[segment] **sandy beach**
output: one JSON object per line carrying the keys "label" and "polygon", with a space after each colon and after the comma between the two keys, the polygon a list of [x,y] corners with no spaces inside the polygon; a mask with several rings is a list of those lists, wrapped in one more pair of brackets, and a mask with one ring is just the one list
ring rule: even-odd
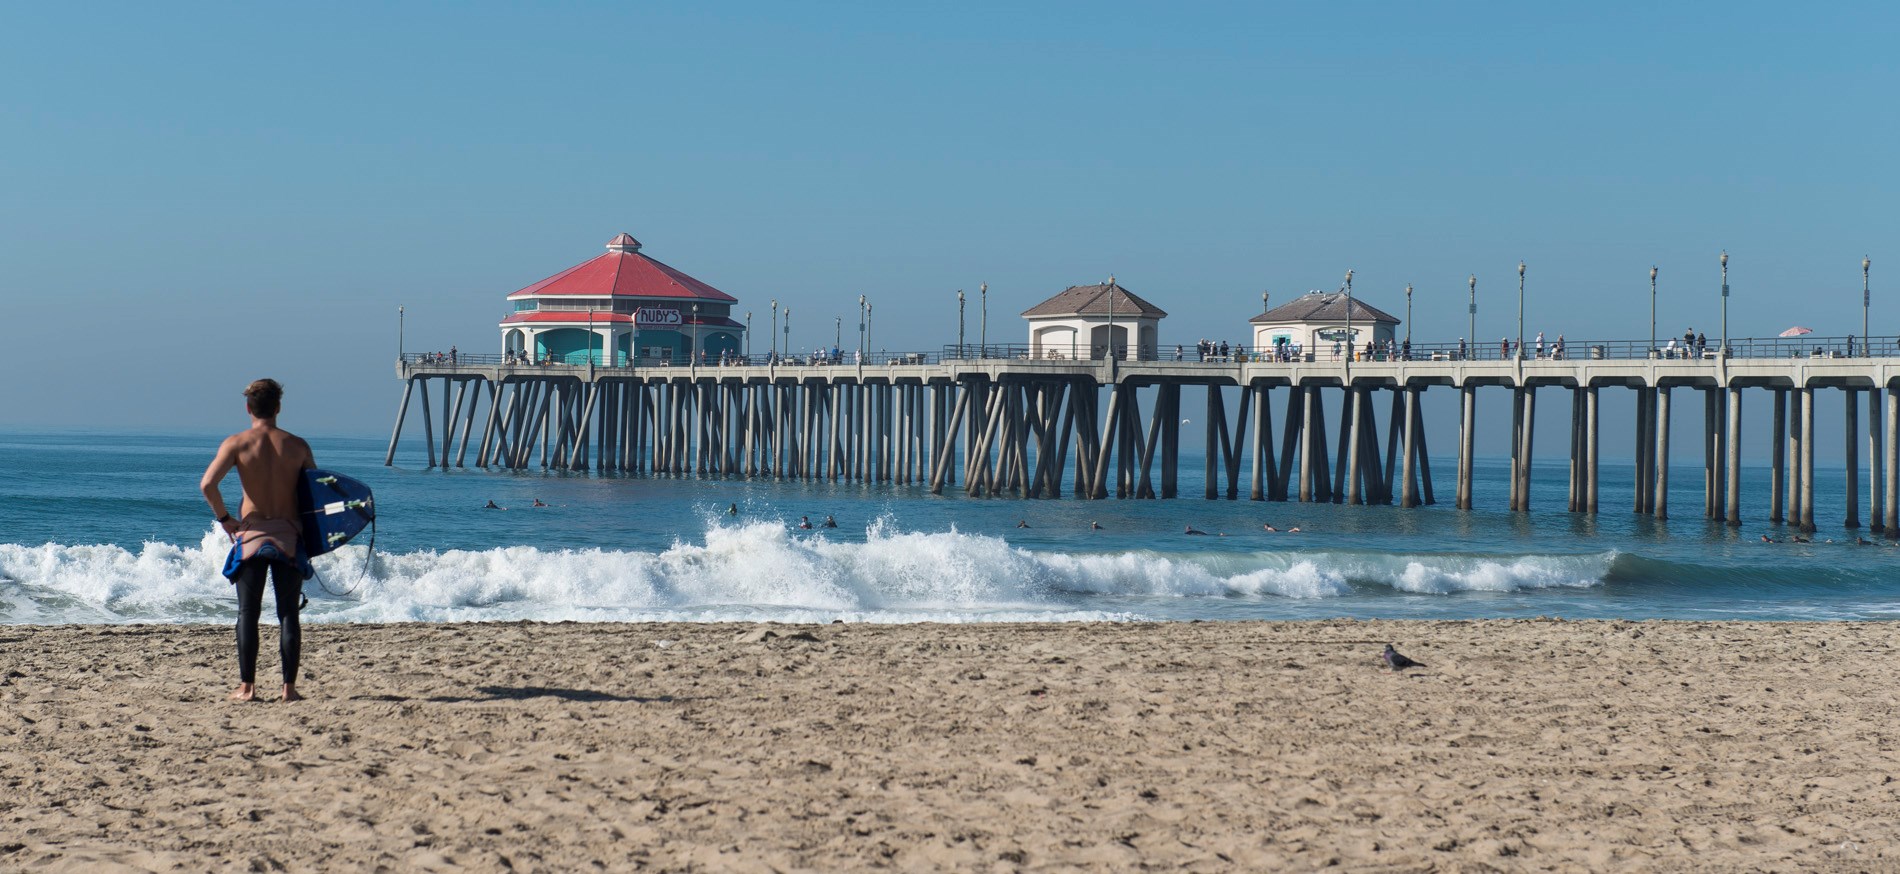
{"label": "sandy beach", "polygon": [[[231,704],[232,632],[224,626],[0,627],[0,869],[15,870],[1006,870],[1266,870],[1342,866],[1349,870],[1892,869],[1900,824],[1894,660],[1900,625],[1520,621],[865,626],[488,624],[306,627],[306,702]],[[1377,658],[1387,640],[1429,666],[1395,676]],[[260,660],[260,688],[275,691],[275,629]]]}

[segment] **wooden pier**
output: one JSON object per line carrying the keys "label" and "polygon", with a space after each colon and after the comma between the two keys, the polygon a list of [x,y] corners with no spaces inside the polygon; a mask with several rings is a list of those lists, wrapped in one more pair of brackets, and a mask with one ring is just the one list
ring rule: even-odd
{"label": "wooden pier", "polygon": [[[385,464],[391,464],[413,399],[420,411],[430,467],[503,467],[922,484],[935,493],[955,486],[974,496],[1170,498],[1177,496],[1182,417],[1200,418],[1206,441],[1204,498],[1257,499],[1418,506],[1436,503],[1421,396],[1433,387],[1460,393],[1453,504],[1471,509],[1474,432],[1480,389],[1510,392],[1510,510],[1530,510],[1537,399],[1567,391],[1570,403],[1568,508],[1581,514],[1598,512],[1600,391],[1620,388],[1636,393],[1634,512],[1667,518],[1671,396],[1702,395],[1704,515],[1737,527],[1742,521],[1742,408],[1751,392],[1772,404],[1771,467],[1767,519],[1813,532],[1815,392],[1835,389],[1845,394],[1845,527],[1860,528],[1859,447],[1864,432],[1870,473],[1866,523],[1874,531],[1900,537],[1900,357],[1656,358],[1629,360],[1457,360],[1281,362],[1069,361],[973,358],[918,364],[916,355],[874,364],[621,367],[479,363],[410,355],[397,363],[405,385]],[[1182,409],[1182,386],[1206,387],[1205,411]],[[1389,405],[1383,435],[1374,410]]]}

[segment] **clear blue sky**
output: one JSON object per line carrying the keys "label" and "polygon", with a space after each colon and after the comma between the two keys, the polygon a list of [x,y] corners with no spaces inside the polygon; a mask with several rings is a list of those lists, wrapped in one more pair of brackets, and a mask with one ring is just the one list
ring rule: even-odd
{"label": "clear blue sky", "polygon": [[1170,312],[1162,342],[1241,338],[1263,289],[1279,298],[1336,284],[1350,267],[1362,296],[1402,316],[1404,283],[1417,285],[1415,337],[1449,341],[1464,333],[1464,276],[1479,275],[1480,336],[1515,332],[1514,264],[1529,262],[1529,329],[1592,338],[1647,335],[1647,268],[1661,266],[1662,332],[1718,328],[1717,252],[1732,252],[1732,335],[1771,334],[1797,321],[1826,334],[1859,331],[1859,258],[1872,255],[1876,333],[1900,333],[1900,124],[1892,7],[1796,4],[1119,4],[1068,4],[556,4],[255,5],[11,4],[0,10],[0,289],[9,325],[0,424],[213,428],[241,426],[238,389],[259,374],[287,383],[288,425],[317,433],[386,433],[400,387],[392,375],[397,305],[408,307],[408,348],[493,349],[506,293],[596,254],[613,233],[631,231],[652,255],[734,294],[762,320],[769,297],[793,308],[795,344],[814,345],[867,293],[877,305],[877,347],[926,349],[954,339],[954,290],[991,283],[991,338],[1021,339],[1020,311],[1071,284],[1117,278]]}

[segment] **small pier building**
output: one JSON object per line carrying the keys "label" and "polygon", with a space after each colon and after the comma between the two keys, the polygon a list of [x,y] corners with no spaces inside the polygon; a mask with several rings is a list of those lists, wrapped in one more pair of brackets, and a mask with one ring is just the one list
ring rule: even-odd
{"label": "small pier building", "polygon": [[1072,286],[1021,314],[1028,323],[1031,358],[1049,360],[1097,360],[1110,357],[1109,349],[1125,360],[1154,360],[1158,346],[1158,323],[1169,314],[1118,285],[1112,275],[1106,283]]}
{"label": "small pier building", "polygon": [[622,232],[606,244],[606,253],[509,294],[510,311],[500,322],[503,353],[512,360],[544,364],[622,365],[686,363],[688,357],[703,352],[701,360],[714,361],[740,351],[746,326],[730,317],[736,298],[642,253],[642,243]]}
{"label": "small pier building", "polygon": [[1362,350],[1367,342],[1383,345],[1393,340],[1399,319],[1342,291],[1329,293],[1313,291],[1250,319],[1254,348],[1264,353],[1287,353],[1274,357],[1288,360],[1296,349],[1304,361],[1329,361],[1344,358],[1348,345]]}

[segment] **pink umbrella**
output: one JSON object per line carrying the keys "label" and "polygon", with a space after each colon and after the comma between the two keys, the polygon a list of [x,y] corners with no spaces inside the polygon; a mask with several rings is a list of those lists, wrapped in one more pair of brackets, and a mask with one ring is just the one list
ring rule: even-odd
{"label": "pink umbrella", "polygon": [[1778,335],[1781,337],[1792,337],[1809,334],[1813,333],[1812,329],[1800,326],[1796,326],[1786,329]]}

